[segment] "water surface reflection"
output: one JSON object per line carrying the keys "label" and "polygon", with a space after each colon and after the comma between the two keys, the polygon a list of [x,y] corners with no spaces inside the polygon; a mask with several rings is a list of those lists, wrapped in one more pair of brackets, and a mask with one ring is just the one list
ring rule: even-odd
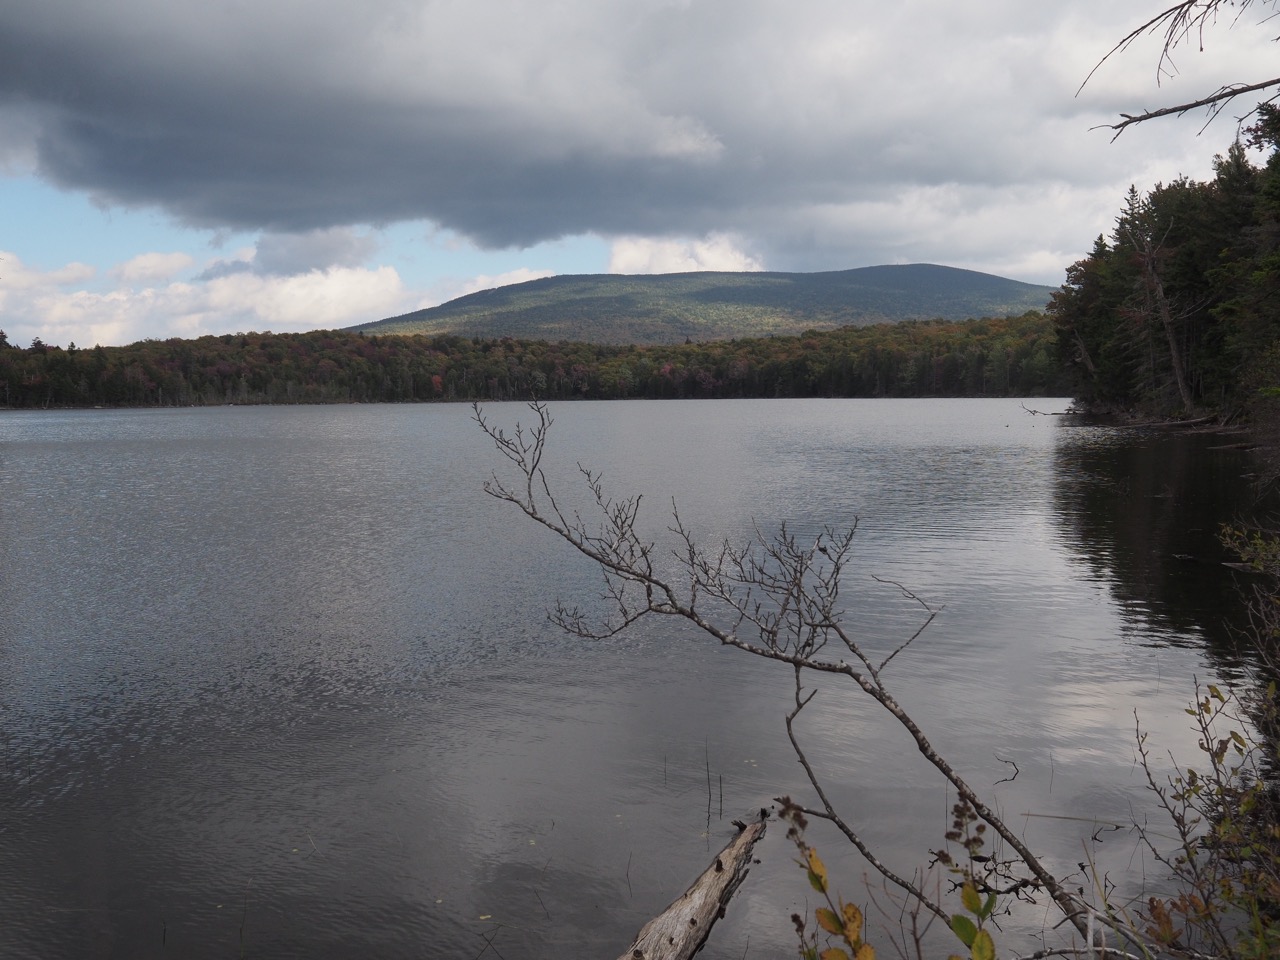
{"label": "water surface reflection", "polygon": [[[462,406],[358,407],[0,413],[0,929],[7,955],[51,957],[288,956],[476,957],[489,938],[505,958],[612,955],[704,866],[709,852],[732,833],[729,821],[804,786],[781,727],[791,692],[788,674],[657,621],[605,644],[575,642],[546,626],[542,613],[555,595],[588,600],[599,590],[596,572],[479,491],[495,461]],[[700,537],[740,539],[784,522],[801,535],[859,520],[857,559],[847,588],[851,621],[872,648],[888,650],[916,625],[919,610],[870,575],[898,579],[944,610],[935,625],[894,667],[900,697],[979,785],[1003,779],[1013,758],[1022,774],[993,791],[1054,864],[1070,874],[1092,829],[1062,816],[1125,818],[1145,803],[1129,740],[1135,705],[1161,745],[1179,752],[1194,745],[1181,712],[1191,677],[1227,669],[1212,626],[1229,607],[1224,575],[1167,559],[1202,548],[1185,540],[1227,510],[1241,464],[1069,428],[1008,401],[743,401],[569,404],[556,408],[551,465],[569,483],[578,460],[601,469],[617,492],[646,494],[648,528],[661,537],[672,497]],[[803,733],[829,772],[834,796],[900,870],[910,871],[940,839],[950,801],[904,736],[858,700],[828,689],[805,718]],[[793,948],[787,915],[804,905],[805,887],[777,830],[706,956],[787,955]],[[1143,873],[1129,837],[1097,852],[1121,884]],[[864,867],[816,835],[855,896]],[[1223,494],[1201,508],[1202,488]]]}

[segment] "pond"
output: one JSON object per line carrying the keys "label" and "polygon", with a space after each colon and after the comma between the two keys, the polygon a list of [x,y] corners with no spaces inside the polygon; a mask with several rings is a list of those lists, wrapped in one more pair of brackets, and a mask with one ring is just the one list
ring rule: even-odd
{"label": "pond", "polygon": [[[699,638],[677,623],[653,620],[606,642],[574,640],[545,621],[557,597],[591,606],[601,589],[599,574],[550,535],[481,491],[484,478],[504,464],[461,405],[0,412],[0,954],[18,957],[617,957],[643,923],[683,890],[745,818],[783,794],[812,799],[782,726],[793,692],[789,670]],[[936,621],[888,670],[889,684],[938,745],[1060,872],[1079,878],[1086,855],[1126,893],[1161,881],[1127,824],[1151,808],[1134,752],[1135,712],[1160,756],[1195,757],[1184,708],[1200,681],[1242,675],[1226,628],[1238,589],[1215,541],[1217,526],[1250,508],[1249,458],[1211,438],[1116,430],[1061,415],[1067,400],[815,400],[578,403],[555,406],[548,463],[568,502],[584,502],[575,463],[601,470],[612,492],[644,495],[642,525],[664,539],[673,499],[695,534],[709,544],[787,528],[801,537],[857,522],[855,561],[846,578],[847,622],[872,649],[891,649],[919,625],[920,610],[874,576],[900,582],[941,611]],[[941,845],[953,800],[904,735],[861,698],[827,683],[798,727],[837,804],[891,864],[908,874]],[[806,909],[808,888],[777,825],[704,955],[719,959],[792,955],[791,912]],[[847,898],[894,907],[835,836],[816,825],[810,833]],[[485,414],[508,426],[531,417],[523,406],[492,404]],[[1044,909],[1007,934],[1034,937]]]}

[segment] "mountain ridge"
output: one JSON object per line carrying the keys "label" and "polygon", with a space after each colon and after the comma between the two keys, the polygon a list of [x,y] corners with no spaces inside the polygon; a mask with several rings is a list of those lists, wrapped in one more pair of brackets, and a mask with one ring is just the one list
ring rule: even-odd
{"label": "mountain ridge", "polygon": [[345,329],[376,334],[456,334],[475,337],[627,344],[656,344],[788,334],[913,319],[955,320],[1020,314],[1044,307],[1055,288],[1016,281],[981,272],[932,264],[903,264],[811,273],[706,271],[671,274],[582,274],[553,276],[472,293],[440,305]]}

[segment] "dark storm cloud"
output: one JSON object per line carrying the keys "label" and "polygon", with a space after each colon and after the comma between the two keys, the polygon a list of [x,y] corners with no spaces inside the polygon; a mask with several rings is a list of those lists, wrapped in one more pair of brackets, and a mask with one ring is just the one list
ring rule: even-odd
{"label": "dark storm cloud", "polygon": [[254,263],[258,272],[267,275],[293,275],[331,266],[357,267],[376,252],[378,244],[374,238],[342,228],[331,228],[302,234],[266,234],[258,241]]}
{"label": "dark storm cloud", "polygon": [[[824,255],[846,266],[858,246],[891,244],[916,205],[923,234],[974,214],[995,189],[1043,194],[1066,182],[1085,190],[1132,175],[1134,158],[1086,129],[1107,116],[1071,94],[1094,59],[1127,21],[1101,0],[1083,0],[1069,10],[1012,0],[958,6],[933,0],[875,5],[819,0],[800,6],[776,0],[566,0],[551,6],[506,0],[373,0],[367,3],[213,0],[197,5],[145,0],[69,0],[37,4],[5,0],[0,38],[0,138],[9,140],[3,160],[30,155],[40,175],[63,187],[87,190],[106,204],[157,205],[190,225],[303,234],[336,226],[427,219],[487,246],[523,245],[576,233],[655,236],[730,231],[771,256],[769,266],[793,267]],[[260,250],[255,270],[273,269],[270,248]]]}
{"label": "dark storm cloud", "polygon": [[[653,202],[658,196],[679,220],[691,194],[703,199],[712,192],[698,185],[701,144],[679,142],[690,124],[678,117],[647,116],[631,137],[600,136],[596,131],[634,119],[608,113],[571,116],[590,95],[590,70],[553,90],[569,100],[555,103],[521,77],[482,65],[465,49],[501,46],[502,17],[483,34],[467,32],[475,17],[419,24],[419,30],[460,30],[450,56],[452,67],[424,80],[408,43],[382,37],[389,17],[414,11],[397,4],[370,5],[367,18],[341,29],[298,31],[303,18],[326,19],[324,5],[269,4],[275,17],[240,5],[213,3],[233,26],[205,33],[208,17],[132,3],[35,5],[9,11],[0,47],[0,88],[8,102],[31,104],[40,118],[37,142],[39,172],[59,185],[89,190],[108,203],[157,204],[195,225],[299,232],[339,224],[429,218],[488,244],[504,245],[597,228],[618,229],[654,217]],[[540,68],[539,60],[578,56],[574,49],[528,49],[512,51],[525,68]],[[389,55],[403,58],[404,75],[379,78],[377,64],[360,58]],[[439,36],[422,35],[423,57],[431,57]]]}

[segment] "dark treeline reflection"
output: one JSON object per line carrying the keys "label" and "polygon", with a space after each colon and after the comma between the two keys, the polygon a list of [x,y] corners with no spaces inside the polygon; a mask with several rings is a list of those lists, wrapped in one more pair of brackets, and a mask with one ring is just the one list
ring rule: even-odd
{"label": "dark treeline reflection", "polygon": [[1248,621],[1245,599],[1256,578],[1225,565],[1235,559],[1220,542],[1221,525],[1261,517],[1271,506],[1261,496],[1253,456],[1234,444],[1235,438],[1212,433],[1191,434],[1153,430],[1134,443],[1132,431],[1081,420],[1064,424],[1064,442],[1057,446],[1055,500],[1063,539],[1114,597],[1134,630],[1147,634],[1153,644],[1184,644],[1188,635],[1202,637],[1206,651],[1224,675],[1238,674],[1252,658],[1244,631]]}

